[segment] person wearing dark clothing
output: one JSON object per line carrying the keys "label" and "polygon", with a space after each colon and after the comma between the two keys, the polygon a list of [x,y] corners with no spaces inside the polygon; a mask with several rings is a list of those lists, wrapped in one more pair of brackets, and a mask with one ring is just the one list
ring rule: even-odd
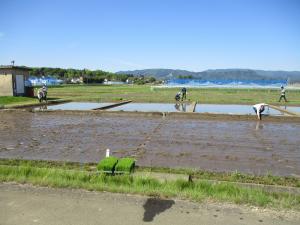
{"label": "person wearing dark clothing", "polygon": [[281,102],[282,97],[285,101],[286,103],[287,101],[285,94],[285,90],[283,86],[281,86],[281,94],[278,102]]}
{"label": "person wearing dark clothing", "polygon": [[186,96],[187,90],[184,86],[181,91],[182,95],[181,98],[182,96],[181,100],[183,101],[184,98],[186,101]]}
{"label": "person wearing dark clothing", "polygon": [[181,92],[178,92],[175,96],[175,100],[178,101],[179,101],[181,96]]}

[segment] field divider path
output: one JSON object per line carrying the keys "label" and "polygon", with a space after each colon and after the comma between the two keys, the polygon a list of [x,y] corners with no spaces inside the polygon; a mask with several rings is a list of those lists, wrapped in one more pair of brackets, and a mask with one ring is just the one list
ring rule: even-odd
{"label": "field divider path", "polygon": [[166,115],[167,114],[163,113],[162,121],[150,132],[148,134],[145,138],[145,140],[139,145],[135,151],[136,151],[138,155],[143,153],[146,150],[144,149],[146,145],[150,142],[153,135],[154,134],[158,131],[160,130],[164,123]]}
{"label": "field divider path", "polygon": [[133,102],[130,100],[126,101],[123,101],[116,103],[105,106],[99,107],[100,108],[95,108],[92,110],[104,110],[120,106],[126,104]]}
{"label": "field divider path", "polygon": [[270,104],[268,105],[269,107],[284,113],[289,115],[296,116],[300,116],[300,114],[286,110],[281,108],[277,106],[271,105]]}
{"label": "field divider path", "polygon": [[259,189],[269,193],[286,193],[291,194],[300,195],[300,188],[296,187],[285,186],[277,185],[273,185],[254,183],[247,183],[241,182],[225,181],[217,180],[201,179],[197,178],[194,180],[199,180],[207,182],[214,184],[231,184],[239,186],[244,188]]}

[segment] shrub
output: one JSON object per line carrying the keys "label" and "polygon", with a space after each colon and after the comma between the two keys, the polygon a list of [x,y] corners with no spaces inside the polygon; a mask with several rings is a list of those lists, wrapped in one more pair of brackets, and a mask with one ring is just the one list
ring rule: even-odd
{"label": "shrub", "polygon": [[121,172],[130,173],[134,170],[135,164],[135,160],[131,158],[123,158],[119,160],[116,166],[115,171],[117,172]]}
{"label": "shrub", "polygon": [[104,82],[104,78],[100,77],[84,77],[83,80],[83,82],[87,84],[90,83],[103,83]]}
{"label": "shrub", "polygon": [[110,172],[113,173],[115,169],[115,167],[118,161],[118,158],[111,156],[112,157],[108,157],[101,160],[97,166],[97,169],[100,171]]}

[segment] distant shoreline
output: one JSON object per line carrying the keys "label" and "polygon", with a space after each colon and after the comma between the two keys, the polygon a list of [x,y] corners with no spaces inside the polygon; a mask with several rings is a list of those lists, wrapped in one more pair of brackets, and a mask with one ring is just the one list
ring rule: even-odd
{"label": "distant shoreline", "polygon": [[[272,86],[254,85],[213,85],[193,85],[180,84],[176,85],[159,85],[151,86],[151,89],[160,88],[180,88],[184,87],[191,88],[216,88],[223,89],[221,88],[232,89],[271,89],[276,90],[280,89],[280,86]],[[287,89],[294,90],[300,90],[300,85],[299,83],[297,84],[290,84],[284,87]]]}

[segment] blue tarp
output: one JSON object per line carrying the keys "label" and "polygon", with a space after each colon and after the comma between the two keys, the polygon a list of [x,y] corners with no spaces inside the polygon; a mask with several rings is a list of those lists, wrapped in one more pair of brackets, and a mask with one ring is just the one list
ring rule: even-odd
{"label": "blue tarp", "polygon": [[63,80],[58,79],[51,77],[29,77],[29,78],[26,82],[25,80],[25,85],[28,86],[39,86],[44,85],[44,84],[48,86],[59,85],[63,83]]}

